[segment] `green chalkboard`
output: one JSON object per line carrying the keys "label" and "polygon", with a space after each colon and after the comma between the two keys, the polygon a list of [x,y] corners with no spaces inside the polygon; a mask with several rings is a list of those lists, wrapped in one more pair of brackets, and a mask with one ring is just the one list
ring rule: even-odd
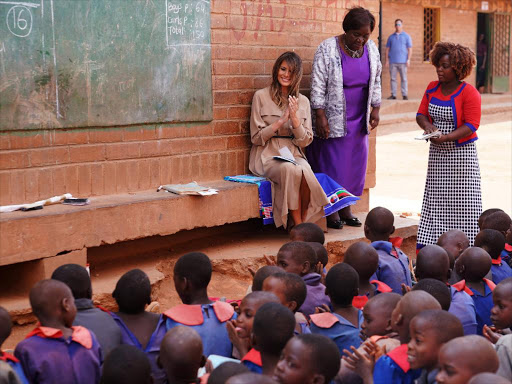
{"label": "green chalkboard", "polygon": [[158,122],[187,121],[205,121],[212,120],[210,2],[206,0],[34,0],[13,1],[0,0],[0,130],[9,130],[123,125]]}

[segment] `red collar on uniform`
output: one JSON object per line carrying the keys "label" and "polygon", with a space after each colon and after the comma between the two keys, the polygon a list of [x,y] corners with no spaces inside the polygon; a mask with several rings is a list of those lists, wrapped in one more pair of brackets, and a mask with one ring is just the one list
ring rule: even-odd
{"label": "red collar on uniform", "polygon": [[18,363],[19,361],[16,357],[8,353],[0,351],[0,360],[5,362],[10,361],[15,362],[13,363]]}
{"label": "red collar on uniform", "polygon": [[313,314],[310,317],[311,322],[317,326],[321,328],[329,329],[330,328],[340,320],[333,314],[329,312],[323,312],[325,313]]}
{"label": "red collar on uniform", "polygon": [[[466,284],[465,280],[462,280],[457,283],[452,285],[457,291],[463,291],[467,293],[469,295],[473,297],[474,293],[470,288],[466,286]],[[491,281],[489,280],[484,278],[483,280],[487,285],[491,291],[493,291],[496,285]]]}
{"label": "red collar on uniform", "polygon": [[392,350],[388,355],[391,359],[394,362],[406,373],[410,370],[410,365],[407,359],[408,344],[403,344],[398,347]]}
{"label": "red collar on uniform", "polygon": [[377,290],[382,293],[391,292],[392,292],[392,289],[386,284],[380,281],[376,280],[373,280],[369,282],[377,285]]}
{"label": "red collar on uniform", "polygon": [[[193,326],[202,325],[204,321],[201,305],[191,305],[181,304],[164,312],[164,315],[175,321],[188,326]],[[211,305],[218,320],[223,323],[231,319],[234,313],[234,307],[227,303],[217,301]]]}
{"label": "red collar on uniform", "polygon": [[390,239],[389,237],[389,242],[395,247],[400,248],[403,242],[403,238],[399,237],[391,237]]}
{"label": "red collar on uniform", "polygon": [[505,247],[504,249],[508,252],[512,252],[512,245],[507,243],[505,243]]}
{"label": "red collar on uniform", "polygon": [[[369,299],[366,295],[360,295],[354,297],[352,303],[353,306],[359,309],[361,309],[365,306]],[[392,292],[392,289],[386,284],[380,281],[376,280],[373,280],[369,282],[376,285],[376,291],[377,291],[381,292],[379,293]]]}
{"label": "red collar on uniform", "polygon": [[[71,337],[72,341],[74,341],[78,343],[87,349],[91,349],[93,344],[92,339],[91,333],[85,328],[81,326],[72,326],[73,333]],[[40,325],[37,327],[26,336],[27,339],[33,336],[38,336],[42,338],[62,338],[63,334],[61,330],[50,327],[45,327]]]}
{"label": "red collar on uniform", "polygon": [[501,265],[502,261],[501,256],[500,256],[496,259],[492,259],[492,264],[495,265]]}
{"label": "red collar on uniform", "polygon": [[242,359],[241,361],[248,361],[253,363],[261,367],[262,365],[261,353],[255,349],[253,347]]}

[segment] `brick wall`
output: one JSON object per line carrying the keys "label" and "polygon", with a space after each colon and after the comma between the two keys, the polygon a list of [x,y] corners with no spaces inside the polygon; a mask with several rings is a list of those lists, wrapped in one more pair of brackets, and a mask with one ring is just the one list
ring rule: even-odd
{"label": "brick wall", "polygon": [[[157,124],[103,128],[84,128],[80,129],[0,132],[0,205],[28,202],[68,192],[80,197],[131,192],[154,189],[161,184],[189,182],[193,180],[209,180],[246,172],[250,147],[248,117],[254,91],[268,85],[273,61],[283,51],[294,50],[304,59],[304,93],[308,94],[312,59],[317,46],[324,38],[341,33],[341,22],[348,8],[359,5],[369,8],[378,19],[379,1],[373,0],[213,0],[211,8],[213,93],[214,109],[212,122],[196,124]],[[374,166],[370,166],[367,187],[375,183]],[[373,38],[377,39],[377,28]]]}

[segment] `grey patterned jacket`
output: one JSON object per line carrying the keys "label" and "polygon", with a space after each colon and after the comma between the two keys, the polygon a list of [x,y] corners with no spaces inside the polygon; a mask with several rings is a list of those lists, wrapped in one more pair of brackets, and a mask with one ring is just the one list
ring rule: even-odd
{"label": "grey patterned jacket", "polygon": [[[315,54],[313,63],[312,74],[311,92],[310,96],[313,122],[313,132],[315,129],[315,122],[316,118],[314,109],[324,109],[330,128],[329,138],[334,138],[346,136],[346,102],[345,95],[343,91],[343,79],[341,59],[337,43],[337,37],[332,37],[323,41],[319,46]],[[367,132],[369,132],[370,107],[378,107],[381,103],[381,76],[382,66],[379,53],[377,47],[373,41],[369,40],[367,43],[368,54],[370,63],[370,73],[369,94],[366,119],[367,121]]]}

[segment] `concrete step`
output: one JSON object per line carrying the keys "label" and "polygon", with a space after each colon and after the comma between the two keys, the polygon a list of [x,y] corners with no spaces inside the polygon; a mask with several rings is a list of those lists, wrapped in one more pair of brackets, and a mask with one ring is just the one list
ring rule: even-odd
{"label": "concrete step", "polygon": [[[213,297],[226,297],[230,299],[242,299],[252,280],[249,268],[255,270],[266,264],[263,255],[276,255],[280,247],[289,240],[288,234],[271,226],[262,226],[259,218],[242,223],[231,224],[215,228],[190,230],[167,236],[158,236],[89,249],[88,260],[91,267],[91,276],[95,303],[109,309],[115,309],[115,303],[111,296],[117,281],[122,274],[133,268],[140,268],[149,275],[152,285],[152,298],[160,303],[161,311],[179,303],[179,299],[175,291],[172,278],[174,265],[179,256],[192,251],[203,252],[209,256],[213,265],[213,274],[209,289],[209,295]],[[13,348],[33,326],[35,319],[31,313],[27,296],[17,295],[1,296],[0,301],[10,312],[15,324],[13,333],[5,344],[5,348]],[[347,227],[340,230],[330,229],[326,236],[326,245],[329,255],[328,268],[334,264],[341,261],[346,250],[354,242],[365,241],[363,228]],[[411,257],[415,257],[415,249],[417,226],[418,221],[396,216],[395,221],[396,230],[394,235],[404,238],[402,249]],[[367,214],[357,214],[363,223]]]}

